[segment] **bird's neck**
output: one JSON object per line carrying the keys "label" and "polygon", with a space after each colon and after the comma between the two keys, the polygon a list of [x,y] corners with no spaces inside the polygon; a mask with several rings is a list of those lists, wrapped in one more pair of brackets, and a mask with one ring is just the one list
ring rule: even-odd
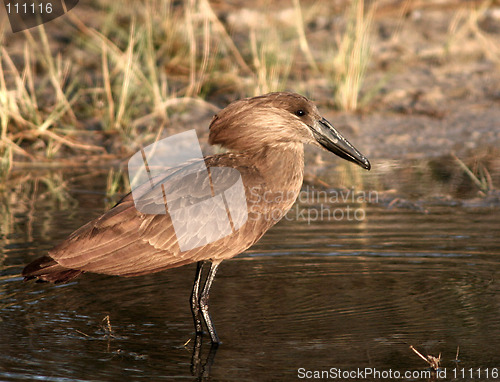
{"label": "bird's neck", "polygon": [[293,143],[287,142],[287,143],[264,146],[260,149],[247,153],[253,157],[251,162],[258,167],[259,171],[270,185],[272,184],[272,188],[276,190],[280,189],[284,191],[293,190],[299,192],[303,182],[304,166],[304,149],[302,143]]}

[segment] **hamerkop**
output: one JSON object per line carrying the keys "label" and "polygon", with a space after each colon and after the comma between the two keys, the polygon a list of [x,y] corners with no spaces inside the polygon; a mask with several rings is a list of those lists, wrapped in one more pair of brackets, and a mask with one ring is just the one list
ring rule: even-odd
{"label": "hamerkop", "polygon": [[[303,144],[316,144],[344,159],[355,163],[366,169],[370,169],[370,162],[359,152],[325,119],[321,117],[316,106],[303,96],[294,93],[278,92],[233,102],[214,117],[210,125],[209,142],[231,150],[226,153],[205,157],[204,161],[208,169],[221,168],[236,169],[240,174],[246,202],[248,217],[237,230],[233,221],[231,233],[214,241],[200,245],[192,245],[186,250],[181,250],[179,233],[174,231],[172,213],[154,214],[145,213],[135,206],[132,194],[128,194],[109,211],[72,233],[66,240],[49,251],[49,255],[41,257],[25,267],[22,273],[26,280],[36,278],[40,281],[65,282],[84,272],[91,272],[128,277],[142,275],[197,262],[196,274],[190,301],[197,335],[202,333],[202,317],[214,344],[220,343],[208,310],[209,291],[220,263],[241,253],[250,247],[292,207],[303,183],[304,153]],[[182,167],[174,171],[167,171],[161,184],[185,171]],[[201,289],[203,267],[206,262],[211,264],[204,285]],[[196,174],[191,174],[183,182],[194,181]],[[187,213],[181,218],[187,220],[196,218]],[[148,200],[147,191],[144,199],[146,204],[154,201]],[[211,225],[210,229],[217,230],[217,225]]]}

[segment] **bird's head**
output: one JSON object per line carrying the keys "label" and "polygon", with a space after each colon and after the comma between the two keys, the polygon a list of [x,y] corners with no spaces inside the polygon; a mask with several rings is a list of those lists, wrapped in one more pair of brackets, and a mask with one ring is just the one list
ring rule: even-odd
{"label": "bird's head", "polygon": [[210,144],[218,144],[224,147],[238,151],[255,150],[260,150],[266,146],[283,146],[297,144],[311,144],[318,145],[346,160],[353,162],[366,169],[370,169],[370,164],[367,158],[356,149],[324,118],[320,114],[316,106],[306,98],[295,93],[277,92],[256,97],[239,100],[232,103],[218,113],[211,121],[209,140]]}

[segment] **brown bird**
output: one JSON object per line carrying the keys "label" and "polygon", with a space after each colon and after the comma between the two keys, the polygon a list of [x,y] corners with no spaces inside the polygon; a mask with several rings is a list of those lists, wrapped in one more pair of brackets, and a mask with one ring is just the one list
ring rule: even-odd
{"label": "brown bird", "polygon": [[[105,214],[86,224],[71,234],[66,240],[49,251],[49,255],[35,260],[24,268],[22,273],[26,280],[36,278],[40,281],[65,282],[85,272],[91,272],[129,277],[152,273],[196,262],[197,269],[190,301],[197,335],[203,332],[202,319],[205,323],[213,344],[218,344],[219,340],[209,313],[209,291],[220,263],[241,253],[258,241],[269,228],[279,221],[294,203],[302,186],[304,167],[304,144],[320,145],[331,152],[366,169],[370,169],[370,162],[359,152],[325,119],[321,117],[316,106],[305,97],[292,93],[279,92],[235,101],[214,116],[210,124],[209,142],[228,148],[230,152],[203,158],[210,177],[203,177],[201,171],[193,171],[193,164],[168,170],[162,175],[156,177],[155,186],[139,188],[141,207],[137,203],[138,199],[131,192]],[[207,199],[206,189],[214,196],[237,183],[239,178],[243,185],[244,210],[230,209],[232,202],[226,197],[223,219],[214,219],[215,223],[204,223],[200,216],[216,215],[218,210],[199,202]],[[188,224],[198,221],[200,233],[187,229],[179,230],[175,224]],[[230,233],[218,238],[217,233],[222,230],[222,221],[230,222]],[[203,266],[208,261],[211,265],[204,285],[201,289]],[[158,186],[169,195],[168,207],[158,196]],[[209,242],[203,240],[201,231],[216,239]]]}

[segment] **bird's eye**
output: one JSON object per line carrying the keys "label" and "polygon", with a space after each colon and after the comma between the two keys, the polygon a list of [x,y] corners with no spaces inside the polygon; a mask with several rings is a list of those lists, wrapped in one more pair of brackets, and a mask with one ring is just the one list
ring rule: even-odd
{"label": "bird's eye", "polygon": [[305,115],[306,114],[304,110],[300,109],[301,110],[296,111],[296,115],[300,117]]}

